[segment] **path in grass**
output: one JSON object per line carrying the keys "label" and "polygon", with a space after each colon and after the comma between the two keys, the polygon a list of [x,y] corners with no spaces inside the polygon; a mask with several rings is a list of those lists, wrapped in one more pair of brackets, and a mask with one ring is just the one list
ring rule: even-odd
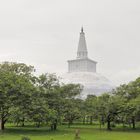
{"label": "path in grass", "polygon": [[48,131],[48,129],[44,127],[40,128],[28,127],[23,128],[19,127],[9,127],[2,133],[0,133],[0,140],[20,140],[22,135],[27,136],[28,136],[32,139],[30,140],[74,140],[74,138],[75,130],[78,129],[80,130],[80,136],[82,140],[139,140],[140,138],[140,131],[136,130],[135,131],[129,130],[122,131],[114,130],[110,132],[109,132],[105,130],[100,130],[94,126],[86,126],[80,125],[82,126],[72,126],[71,128],[67,128],[67,126],[63,126],[58,129],[58,131],[54,132]]}

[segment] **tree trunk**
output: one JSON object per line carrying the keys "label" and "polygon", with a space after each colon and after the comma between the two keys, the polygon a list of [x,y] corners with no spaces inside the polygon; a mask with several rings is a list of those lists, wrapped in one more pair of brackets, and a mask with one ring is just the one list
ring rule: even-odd
{"label": "tree trunk", "polygon": [[53,131],[57,130],[57,120],[55,120],[51,125],[51,130]]}
{"label": "tree trunk", "polygon": [[68,127],[69,129],[72,123],[72,121],[70,119],[68,123]]}
{"label": "tree trunk", "polygon": [[85,124],[86,119],[84,115],[83,120],[83,124]]}
{"label": "tree trunk", "polygon": [[124,120],[122,121],[123,131],[125,128],[125,121]]}
{"label": "tree trunk", "polygon": [[135,119],[136,118],[132,117],[132,128],[135,129]]}
{"label": "tree trunk", "polygon": [[51,125],[50,128],[51,126],[51,131],[53,131],[54,130],[53,125],[52,123]]}
{"label": "tree trunk", "polygon": [[131,128],[131,122],[129,122],[129,128]]}
{"label": "tree trunk", "polygon": [[17,121],[16,124],[17,128],[19,125],[19,121]]}
{"label": "tree trunk", "polygon": [[40,126],[40,122],[37,123],[37,128],[41,127]]}
{"label": "tree trunk", "polygon": [[104,117],[102,115],[101,120],[101,122],[104,127],[105,124]]}
{"label": "tree trunk", "polygon": [[24,121],[23,121],[21,126],[24,127],[25,126]]}
{"label": "tree trunk", "polygon": [[57,123],[54,123],[54,130],[57,130]]}
{"label": "tree trunk", "polygon": [[89,121],[89,116],[87,116],[86,118],[86,122],[88,125]]}
{"label": "tree trunk", "polygon": [[110,120],[108,120],[107,123],[107,129],[110,130],[111,130]]}
{"label": "tree trunk", "polygon": [[107,130],[111,130],[111,126],[110,115],[108,115],[107,118]]}
{"label": "tree trunk", "polygon": [[5,126],[4,128],[5,120],[4,122],[3,117],[0,121],[0,130],[4,130]]}
{"label": "tree trunk", "polygon": [[93,121],[93,117],[91,115],[90,117],[90,125],[92,125]]}

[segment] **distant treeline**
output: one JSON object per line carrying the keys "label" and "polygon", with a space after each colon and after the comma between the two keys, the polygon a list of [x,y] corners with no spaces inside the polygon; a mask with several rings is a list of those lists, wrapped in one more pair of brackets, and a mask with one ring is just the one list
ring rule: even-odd
{"label": "distant treeline", "polygon": [[81,84],[66,84],[60,83],[59,78],[54,74],[42,74],[38,76],[35,76],[35,70],[33,66],[27,66],[26,64],[20,63],[5,62],[0,64],[0,129],[4,130],[6,122],[11,122],[17,126],[23,126],[27,123],[33,123],[37,127],[44,125],[49,126],[51,130],[56,130],[58,125],[66,122],[69,127],[75,121],[79,121],[85,124],[91,124],[95,121],[99,123],[100,128],[106,124],[108,131],[117,124],[122,124],[122,127],[129,126],[135,129],[137,123],[140,119],[140,78],[126,85],[122,85],[109,93],[105,93],[100,96],[90,95],[84,100],[76,98],[81,92],[83,88]]}

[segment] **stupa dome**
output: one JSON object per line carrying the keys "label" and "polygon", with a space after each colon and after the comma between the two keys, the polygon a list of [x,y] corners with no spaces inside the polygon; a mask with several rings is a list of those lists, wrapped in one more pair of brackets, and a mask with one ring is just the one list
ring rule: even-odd
{"label": "stupa dome", "polygon": [[75,72],[71,73],[68,73],[64,74],[61,76],[62,80],[62,82],[67,84],[69,83],[80,84],[84,86],[84,88],[80,96],[82,98],[86,98],[88,94],[93,95],[97,95],[97,96],[102,94],[103,93],[111,91],[113,88],[114,87],[109,80],[100,74],[91,72]]}

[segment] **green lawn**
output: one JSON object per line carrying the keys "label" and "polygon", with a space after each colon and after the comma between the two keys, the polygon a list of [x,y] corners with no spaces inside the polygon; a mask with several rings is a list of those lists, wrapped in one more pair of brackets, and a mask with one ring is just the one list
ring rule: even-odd
{"label": "green lawn", "polygon": [[140,138],[140,131],[138,130],[133,131],[129,129],[121,130],[123,129],[116,129],[110,132],[106,131],[105,129],[99,130],[99,128],[94,126],[84,125],[86,126],[80,125],[75,125],[70,128],[67,128],[67,126],[62,126],[55,132],[48,131],[48,129],[44,127],[40,128],[28,127],[23,128],[19,127],[7,127],[5,131],[4,132],[0,132],[0,140],[20,140],[22,136],[28,136],[32,139],[30,140],[74,140],[75,130],[78,129],[80,130],[80,134],[81,140],[139,140]]}

